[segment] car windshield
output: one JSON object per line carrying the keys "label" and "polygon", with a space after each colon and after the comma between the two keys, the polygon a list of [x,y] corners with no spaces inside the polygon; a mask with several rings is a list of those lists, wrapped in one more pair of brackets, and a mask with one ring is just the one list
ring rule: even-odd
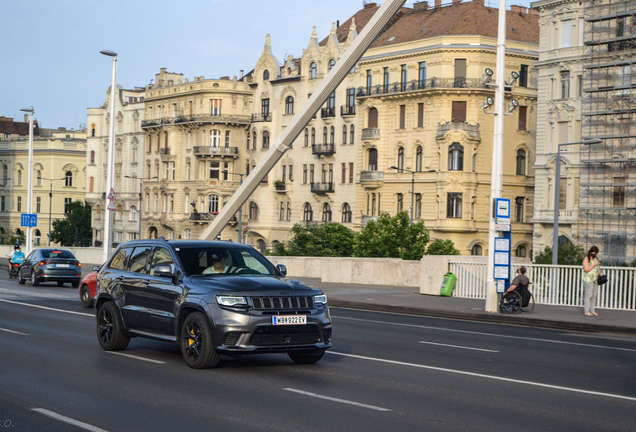
{"label": "car windshield", "polygon": [[58,258],[75,259],[75,258],[71,252],[66,250],[52,249],[42,249],[41,251],[43,259],[44,258]]}
{"label": "car windshield", "polygon": [[231,275],[275,275],[276,271],[269,261],[255,250],[246,248],[202,247],[181,247],[176,249],[185,271],[190,276],[208,276]]}

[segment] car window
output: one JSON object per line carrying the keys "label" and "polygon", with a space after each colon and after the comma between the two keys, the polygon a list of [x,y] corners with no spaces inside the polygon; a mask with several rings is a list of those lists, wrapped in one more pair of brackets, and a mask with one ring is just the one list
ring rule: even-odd
{"label": "car window", "polygon": [[257,260],[255,256],[246,251],[242,251],[241,256],[245,265],[244,266],[252,270],[254,270],[261,274],[270,274],[270,272],[266,266],[258,260]]}
{"label": "car window", "polygon": [[43,258],[61,258],[74,259],[75,257],[70,251],[58,249],[40,249],[40,253],[41,253]]}
{"label": "car window", "polygon": [[129,259],[128,267],[128,271],[139,273],[147,273],[146,267],[148,260],[148,258],[152,250],[151,246],[140,246],[135,248]]}
{"label": "car window", "polygon": [[116,253],[109,263],[108,267],[119,270],[124,270],[126,264],[126,260],[134,248],[122,248]]}
{"label": "car window", "polygon": [[150,272],[151,275],[154,275],[155,267],[158,265],[163,265],[167,264],[171,265],[173,273],[175,269],[173,260],[169,250],[163,247],[158,247],[160,248],[156,248],[151,261]]}
{"label": "car window", "polygon": [[249,249],[210,247],[197,247],[187,248],[181,247],[176,250],[184,267],[184,271],[189,275],[204,275],[215,276],[221,274],[211,270],[214,266],[214,262],[222,256],[226,269],[222,274],[227,275],[244,275],[251,274],[272,275],[276,273],[273,267],[264,257],[254,250]]}

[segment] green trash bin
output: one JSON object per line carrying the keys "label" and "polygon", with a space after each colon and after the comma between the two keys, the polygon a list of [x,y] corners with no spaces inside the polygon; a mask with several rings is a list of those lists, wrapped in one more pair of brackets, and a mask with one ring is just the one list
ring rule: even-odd
{"label": "green trash bin", "polygon": [[444,276],[443,282],[440,290],[440,294],[443,296],[451,296],[452,294],[453,289],[456,282],[457,278],[453,273],[446,273]]}

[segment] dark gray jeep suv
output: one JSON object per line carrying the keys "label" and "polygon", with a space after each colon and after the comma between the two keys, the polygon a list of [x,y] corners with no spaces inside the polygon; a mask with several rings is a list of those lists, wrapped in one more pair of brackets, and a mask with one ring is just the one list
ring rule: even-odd
{"label": "dark gray jeep suv", "polygon": [[220,354],[233,355],[255,353],[287,353],[295,363],[315,363],[323,357],[325,350],[331,347],[331,320],[326,297],[321,291],[285,277],[285,266],[275,266],[255,249],[246,245],[212,241],[170,241],[160,239],[131,241],[120,245],[97,275],[97,293],[95,301],[98,340],[104,350],[124,350],[132,337],[143,337],[178,343],[187,365],[193,368],[208,368],[218,365]]}

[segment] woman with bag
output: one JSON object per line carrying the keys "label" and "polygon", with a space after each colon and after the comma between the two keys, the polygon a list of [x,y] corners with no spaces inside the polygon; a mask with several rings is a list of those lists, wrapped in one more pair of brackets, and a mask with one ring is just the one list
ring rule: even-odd
{"label": "woman with bag", "polygon": [[599,250],[596,246],[592,246],[589,250],[586,257],[583,261],[584,275],[584,316],[599,316],[595,311],[596,302],[598,291],[598,279],[601,274],[599,266],[602,264],[596,257],[599,251]]}

